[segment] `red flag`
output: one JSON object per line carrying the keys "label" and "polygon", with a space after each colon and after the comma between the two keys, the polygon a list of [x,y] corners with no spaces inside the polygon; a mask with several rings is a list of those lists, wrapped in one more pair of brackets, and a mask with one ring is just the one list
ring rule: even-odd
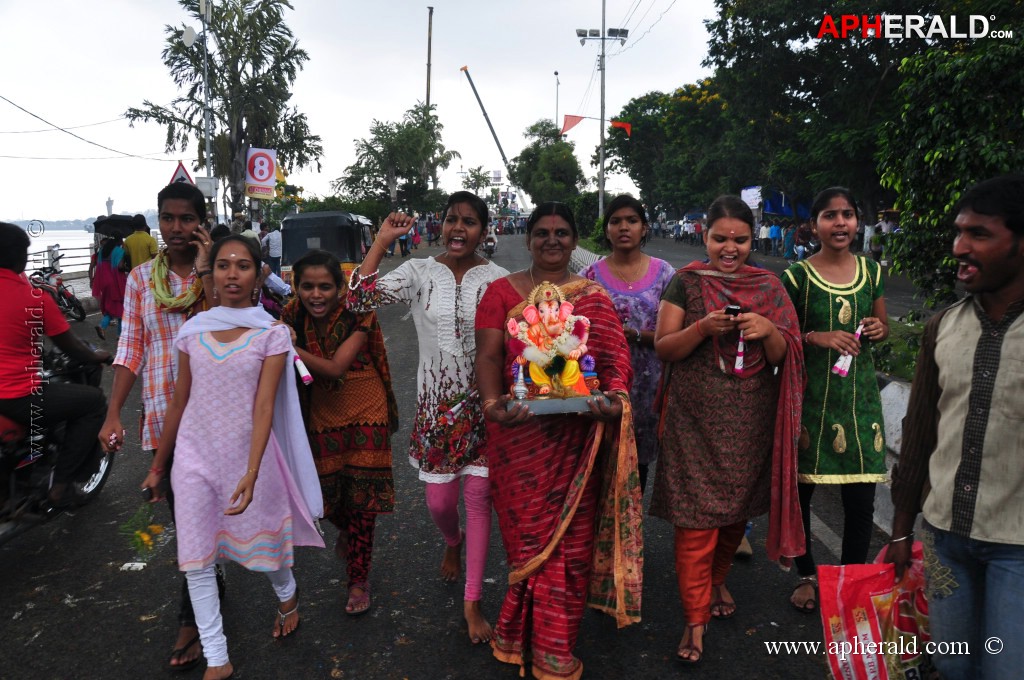
{"label": "red flag", "polygon": [[564,135],[571,129],[582,121],[584,117],[580,116],[568,115],[564,115],[564,124],[562,129],[559,135]]}
{"label": "red flag", "polygon": [[623,128],[628,136],[626,137],[631,137],[631,124],[627,122],[622,121],[612,120],[610,125],[614,128]]}

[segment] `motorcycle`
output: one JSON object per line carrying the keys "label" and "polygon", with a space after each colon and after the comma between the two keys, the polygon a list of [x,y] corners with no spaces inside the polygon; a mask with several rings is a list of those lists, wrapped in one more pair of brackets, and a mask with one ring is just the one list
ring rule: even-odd
{"label": "motorcycle", "polygon": [[63,255],[58,255],[53,262],[53,266],[46,266],[33,272],[29,277],[29,281],[33,287],[48,293],[64,314],[80,322],[86,318],[86,312],[81,302],[75,295],[71,288],[65,285],[62,276],[62,270],[56,266]]}
{"label": "motorcycle", "polygon": [[485,254],[488,259],[492,259],[496,251],[497,247],[497,239],[491,236],[491,237],[486,238],[483,244],[483,250]]}
{"label": "motorcycle", "polygon": [[[40,431],[0,415],[0,545],[61,513],[61,509],[54,506],[48,501],[55,465],[63,445],[65,425],[57,424]],[[44,382],[70,382],[98,387],[102,377],[102,365],[81,363],[70,358],[58,350],[51,348],[41,353],[42,369],[39,375]],[[105,451],[97,440],[94,451],[96,470],[87,480],[72,482],[78,497],[79,505],[86,504],[98,495],[109,477],[112,468],[113,454]]]}

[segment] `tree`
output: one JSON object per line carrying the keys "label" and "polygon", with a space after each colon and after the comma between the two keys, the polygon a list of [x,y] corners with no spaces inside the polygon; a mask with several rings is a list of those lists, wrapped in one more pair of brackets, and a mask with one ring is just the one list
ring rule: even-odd
{"label": "tree", "polygon": [[585,182],[583,172],[575,155],[575,145],[562,139],[555,124],[547,119],[542,119],[527,128],[524,135],[530,142],[519,155],[510,161],[509,174],[511,181],[529,194],[535,204],[553,200],[568,201],[579,193]]}
{"label": "tree", "polygon": [[[198,142],[197,167],[204,168],[212,161],[213,175],[225,180],[232,210],[243,208],[246,154],[250,147],[276,149],[279,165],[291,167],[319,166],[323,150],[320,136],[311,134],[305,114],[288,105],[296,77],[309,56],[298,44],[284,20],[284,10],[293,8],[288,0],[221,0],[216,3],[208,29],[209,79],[203,78],[203,50],[197,46],[186,47],[182,41],[183,27],[165,27],[166,41],[162,57],[175,83],[184,93],[165,107],[146,100],[140,108],[130,107],[124,115],[132,122],[157,122],[167,128],[166,151],[186,151],[192,142]],[[205,87],[209,89],[212,125],[217,151],[213,160],[203,157]],[[179,0],[179,4],[198,22],[198,0]]]}
{"label": "tree", "polygon": [[483,165],[468,169],[462,181],[463,188],[479,196],[481,195],[483,190],[489,187],[491,183],[491,179],[487,172],[483,170]]}
{"label": "tree", "polygon": [[427,142],[426,153],[420,163],[420,177],[424,184],[429,179],[431,183],[431,189],[437,191],[439,183],[438,171],[447,169],[455,159],[462,158],[458,151],[446,149],[441,139],[441,132],[443,127],[435,113],[436,105],[430,105],[429,109],[424,103],[417,101],[417,105],[407,111],[405,115],[405,121],[422,129],[427,135]]}
{"label": "tree", "polygon": [[1024,41],[991,39],[957,43],[905,59],[900,68],[902,83],[897,92],[900,108],[899,116],[884,126],[879,157],[883,184],[897,193],[897,206],[902,212],[899,232],[892,234],[885,248],[894,258],[894,271],[906,271],[921,290],[926,291],[929,308],[955,300],[955,262],[951,254],[953,210],[963,191],[977,182],[1001,174],[1024,171],[1024,107],[1018,94],[1024,90]]}
{"label": "tree", "polygon": [[[383,122],[376,120],[371,123],[370,138],[355,140],[356,162],[345,170],[345,175],[331,183],[334,191],[345,192],[357,198],[372,198],[386,200],[393,208],[399,205],[399,183],[417,178],[422,169],[422,160],[427,154],[430,144],[428,133],[422,128],[410,122]],[[425,181],[422,188],[426,190]]]}
{"label": "tree", "polygon": [[632,124],[631,136],[627,137],[623,131],[613,128],[605,142],[606,172],[622,172],[628,175],[640,191],[641,200],[650,206],[662,202],[657,192],[665,150],[669,142],[663,126],[666,113],[666,97],[664,93],[655,91],[630,100],[615,118]]}

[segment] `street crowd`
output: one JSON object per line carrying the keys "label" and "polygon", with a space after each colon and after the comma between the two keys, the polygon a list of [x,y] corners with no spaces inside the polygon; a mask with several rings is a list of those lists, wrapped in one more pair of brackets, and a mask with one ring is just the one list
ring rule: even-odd
{"label": "street crowd", "polygon": [[[843,510],[842,565],[867,562],[877,483],[887,480],[885,430],[871,347],[889,335],[882,270],[855,247],[869,240],[857,200],[847,188],[831,187],[815,196],[803,238],[794,225],[792,242],[818,245],[795,255],[781,278],[752,264],[751,252],[788,256],[781,224],[759,224],[739,196],[721,196],[679,237],[703,243],[708,258],[677,269],[643,251],[654,230],[640,201],[626,194],[611,200],[601,220],[607,256],[576,273],[569,264],[580,235],[571,209],[558,202],[543,203],[522,223],[531,265],[511,273],[477,253],[492,223],[485,202],[467,191],[452,193],[436,226],[439,255],[409,259],[385,275],[377,270],[396,242],[420,233],[413,216],[394,212],[384,220],[356,270],[347,272],[333,253],[313,249],[292,263],[293,297],[274,296],[264,286],[281,272],[280,239],[206,228],[206,199],[193,185],[178,182],[157,195],[162,250],[128,256],[120,242],[102,249],[97,277],[107,299],[100,336],[119,318],[113,386],[102,426],[93,407],[88,426],[108,451],[125,445],[121,410],[136,381],[142,379],[142,446],[153,458],[142,488],[172,505],[182,581],[177,636],[166,666],[181,672],[206,661],[205,680],[233,676],[220,606],[225,587],[218,565],[230,561],[266,574],[280,604],[267,620],[272,637],[295,635],[301,619],[301,592],[292,571],[295,546],[326,546],[321,518],[333,524],[334,551],[347,570],[347,615],[370,611],[375,519],[395,507],[391,437],[401,417],[413,420],[409,456],[426,488],[427,511],[440,533],[440,578],[464,581],[464,614],[470,643],[491,645],[495,658],[540,678],[581,678],[584,663],[573,654],[586,606],[607,612],[620,627],[640,621],[643,590],[643,492],[653,485],[649,514],[671,523],[682,618],[679,663],[695,667],[704,656],[709,621],[734,617],[739,607],[726,583],[749,519],[767,514],[767,557],[797,570],[788,603],[803,613],[815,614],[820,605],[810,526],[812,499],[818,484],[840,485]],[[958,199],[952,250],[967,297],[931,318],[925,330],[891,493],[897,511],[886,556],[904,573],[916,532],[924,545],[932,640],[972,643],[997,635],[1005,644],[1004,654],[934,657],[943,678],[1013,678],[1024,661],[1024,635],[1019,624],[1024,476],[1012,456],[1023,449],[1020,346],[1024,346],[1024,177],[1004,176],[979,183]],[[392,375],[376,310],[395,303],[409,307],[420,342],[417,375]],[[511,574],[500,612],[485,612],[479,604],[494,509]],[[17,298],[28,242],[20,227],[0,224],[0,299]],[[35,397],[21,393],[4,355],[0,413],[26,408]],[[416,380],[416,412],[399,414],[392,384]]]}

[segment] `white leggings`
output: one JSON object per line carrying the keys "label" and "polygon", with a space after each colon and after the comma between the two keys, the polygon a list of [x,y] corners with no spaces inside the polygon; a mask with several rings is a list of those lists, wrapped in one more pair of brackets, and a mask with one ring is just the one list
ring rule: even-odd
{"label": "white leggings", "polygon": [[[214,565],[205,568],[186,572],[186,578],[205,657],[209,666],[221,666],[229,663],[226,637],[224,633]],[[294,597],[297,587],[291,568],[285,567],[275,572],[265,572],[280,602],[284,602]]]}

